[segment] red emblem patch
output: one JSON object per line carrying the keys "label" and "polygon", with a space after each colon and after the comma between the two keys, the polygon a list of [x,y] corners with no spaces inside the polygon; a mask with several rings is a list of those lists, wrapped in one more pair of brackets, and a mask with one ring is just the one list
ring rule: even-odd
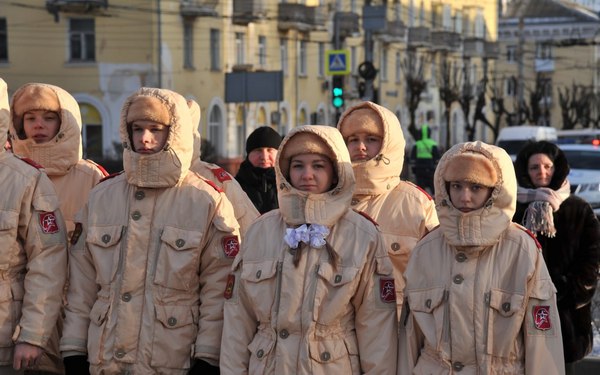
{"label": "red emblem patch", "polygon": [[237,236],[228,236],[223,238],[222,242],[223,248],[223,250],[225,254],[228,258],[235,258],[239,251],[239,241]]}
{"label": "red emblem patch", "polygon": [[539,330],[548,330],[552,328],[550,318],[550,306],[541,306],[537,305],[539,306],[534,306],[533,311],[533,316],[535,328]]}
{"label": "red emblem patch", "polygon": [[235,281],[235,275],[231,274],[228,277],[225,290],[224,293],[224,297],[225,299],[229,299],[232,297],[234,289]]}
{"label": "red emblem patch", "polygon": [[40,224],[42,229],[42,232],[46,234],[53,234],[59,232],[59,227],[54,212],[40,212],[39,217]]}
{"label": "red emblem patch", "polygon": [[211,171],[218,180],[221,183],[225,181],[231,180],[231,176],[222,168],[217,168],[215,169],[211,169]]}
{"label": "red emblem patch", "polygon": [[380,297],[383,303],[391,303],[396,301],[396,296],[394,280],[393,278],[380,278]]}

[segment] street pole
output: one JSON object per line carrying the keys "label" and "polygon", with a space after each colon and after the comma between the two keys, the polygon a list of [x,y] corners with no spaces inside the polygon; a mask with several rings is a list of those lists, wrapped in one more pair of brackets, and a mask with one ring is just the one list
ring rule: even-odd
{"label": "street pole", "polygon": [[517,50],[518,58],[518,68],[517,91],[518,102],[517,109],[517,117],[519,125],[523,122],[522,117],[523,108],[524,100],[524,18],[522,14],[519,17],[519,22],[518,27],[519,33]]}
{"label": "street pole", "polygon": [[157,48],[158,58],[157,68],[158,72],[158,87],[162,89],[162,37],[161,14],[161,0],[157,0],[157,18],[158,26],[157,30],[158,38],[158,44]]}

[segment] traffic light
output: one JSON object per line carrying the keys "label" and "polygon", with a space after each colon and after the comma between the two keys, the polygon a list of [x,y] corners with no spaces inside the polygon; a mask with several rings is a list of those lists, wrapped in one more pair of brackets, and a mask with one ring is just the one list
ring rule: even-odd
{"label": "traffic light", "polygon": [[335,75],[332,79],[332,104],[334,108],[342,108],[344,105],[344,76],[340,75]]}

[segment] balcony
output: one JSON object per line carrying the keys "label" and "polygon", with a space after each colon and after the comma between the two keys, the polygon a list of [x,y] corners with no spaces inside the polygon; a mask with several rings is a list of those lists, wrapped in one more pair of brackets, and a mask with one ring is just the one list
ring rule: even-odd
{"label": "balcony", "polygon": [[102,8],[106,9],[108,6],[108,0],[46,0],[46,8],[50,14],[54,14],[55,22],[58,22],[60,12],[78,13],[82,14],[95,13]]}
{"label": "balcony", "polygon": [[471,38],[465,38],[463,42],[463,55],[465,58],[484,57],[485,47],[485,42],[483,39],[470,37]]}
{"label": "balcony", "polygon": [[454,51],[458,51],[461,45],[461,41],[460,34],[454,32],[442,30],[435,30],[431,32],[431,40],[432,48],[437,51],[447,52]]}
{"label": "balcony", "polygon": [[320,6],[307,6],[302,4],[290,3],[278,3],[278,26],[279,30],[286,31],[292,29],[302,31],[309,31],[324,27],[326,18],[325,9]]}
{"label": "balcony", "polygon": [[266,14],[266,8],[264,0],[233,0],[233,10],[232,23],[239,25],[248,25],[249,23],[258,21],[265,18]]}
{"label": "balcony", "polygon": [[496,41],[485,41],[484,50],[484,57],[488,59],[492,59],[495,60],[499,58],[500,52],[499,43]]}
{"label": "balcony", "polygon": [[421,26],[419,27],[408,27],[408,46],[412,48],[423,47],[429,47],[431,43],[431,34],[430,29],[426,27]]}
{"label": "balcony", "polygon": [[197,0],[182,0],[180,4],[180,12],[181,16],[186,18],[207,17],[215,17],[218,15],[216,9],[216,4],[213,2]]}
{"label": "balcony", "polygon": [[390,43],[391,42],[401,42],[405,41],[407,33],[407,27],[402,21],[398,20],[392,21],[387,21],[385,29],[380,32],[380,39],[384,42]]}

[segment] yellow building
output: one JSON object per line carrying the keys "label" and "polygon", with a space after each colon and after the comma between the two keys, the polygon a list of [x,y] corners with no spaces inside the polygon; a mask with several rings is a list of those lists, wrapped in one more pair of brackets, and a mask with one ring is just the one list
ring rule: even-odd
{"label": "yellow building", "polygon": [[[348,51],[350,73],[345,79],[345,106],[361,99],[362,79],[357,72],[358,66],[368,58],[379,71],[373,82],[378,102],[396,113],[406,129],[411,117],[406,102],[408,87],[406,77],[408,56],[423,57],[423,79],[428,86],[415,110],[415,122],[430,114],[436,130],[434,137],[445,137],[444,107],[440,100],[436,76],[442,60],[451,60],[475,82],[483,78],[487,44],[497,38],[497,5],[495,1],[459,0],[452,1],[420,0],[373,1],[365,8],[365,1],[306,0],[301,1],[253,0],[101,0],[79,1],[57,0],[12,2],[0,0],[0,76],[6,80],[11,92],[26,82],[46,82],[61,86],[73,94],[80,104],[85,124],[83,135],[87,156],[96,159],[118,157],[120,140],[117,132],[121,105],[128,95],[141,86],[158,86],[174,90],[198,102],[202,108],[201,132],[216,148],[223,161],[243,157],[245,136],[258,126],[271,125],[284,134],[294,126],[310,123],[335,125],[336,110],[331,103],[331,76],[327,75],[326,52],[337,47]],[[282,101],[273,102],[226,103],[225,76],[233,72],[283,71]],[[454,104],[451,110],[452,142],[463,140],[461,110]]]}

